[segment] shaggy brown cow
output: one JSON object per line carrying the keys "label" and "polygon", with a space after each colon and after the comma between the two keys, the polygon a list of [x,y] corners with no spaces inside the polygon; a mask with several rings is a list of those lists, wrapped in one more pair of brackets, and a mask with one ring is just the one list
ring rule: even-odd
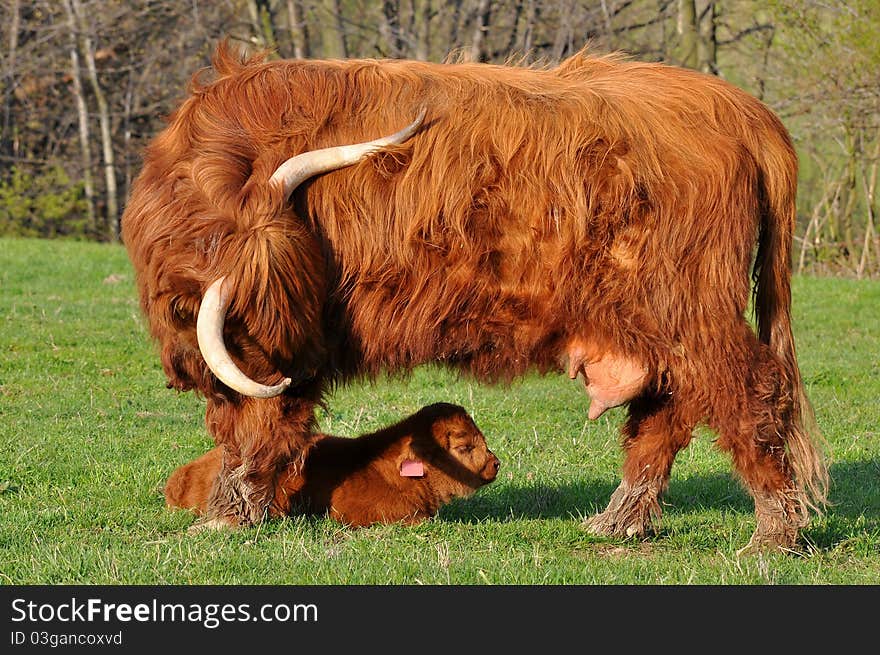
{"label": "shaggy brown cow", "polygon": [[[300,469],[292,464],[279,476],[270,513],[282,516],[294,512],[326,514],[347,525],[360,526],[394,522],[417,523],[436,514],[440,507],[454,498],[465,498],[495,479],[501,463],[488,448],[484,436],[464,409],[456,405],[437,403],[423,408],[398,424],[355,439],[318,435],[313,445],[308,448]],[[164,487],[168,506],[194,509],[205,514],[211,489],[222,466],[223,448],[218,446],[197,459],[175,470]]]}
{"label": "shaggy brown cow", "polygon": [[[402,372],[426,362],[442,362],[490,383],[532,370],[583,375],[594,418],[608,407],[628,402],[623,479],[605,511],[587,521],[589,529],[605,535],[644,535],[653,527],[674,458],[701,422],[713,429],[754,499],[757,522],[751,546],[793,546],[812,509],[822,509],[828,475],[797,365],[790,318],[790,254],[794,224],[797,162],[788,133],[761,102],[717,78],[669,66],[578,54],[552,69],[399,61],[240,61],[221,45],[211,79],[194,79],[192,91],[148,149],[122,221],[124,240],[136,271],[141,301],[172,388],[197,390],[207,398],[206,426],[228,453],[208,505],[208,516],[234,525],[260,521],[274,496],[278,475],[303,452],[314,424],[313,409],[330,386],[386,371]],[[745,319],[754,275],[757,335]]]}

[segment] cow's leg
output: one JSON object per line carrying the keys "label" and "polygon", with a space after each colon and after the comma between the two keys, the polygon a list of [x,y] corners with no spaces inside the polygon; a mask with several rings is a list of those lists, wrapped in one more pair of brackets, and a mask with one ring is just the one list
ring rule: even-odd
{"label": "cow's leg", "polygon": [[224,448],[223,465],[215,481],[208,501],[206,515],[207,523],[213,526],[229,525],[234,526],[255,524],[264,519],[269,512],[275,493],[276,478],[281,470],[290,475],[289,464],[301,458],[313,432],[315,400],[305,398],[294,398],[283,395],[274,398],[260,399],[237,397],[232,400],[209,400],[206,423],[216,442]]}
{"label": "cow's leg", "polygon": [[[799,530],[807,524],[809,513],[804,494],[795,482],[786,444],[796,443],[798,427],[792,419],[794,401],[784,369],[777,357],[748,331],[749,351],[748,374],[739,376],[745,385],[740,397],[722,393],[717,394],[709,425],[719,433],[718,446],[731,454],[734,466],[754,500],[756,517],[756,529],[744,551],[764,549],[790,549],[795,547]],[[737,390],[730,377],[731,384],[719,385],[719,390]]]}
{"label": "cow's leg", "polygon": [[625,456],[622,481],[613,494],[606,509],[586,521],[586,528],[596,534],[621,537],[644,536],[653,530],[661,515],[660,496],[666,489],[673,462],[677,453],[688,444],[698,419],[691,415],[688,407],[669,396],[642,395],[630,402],[628,419],[623,428]]}

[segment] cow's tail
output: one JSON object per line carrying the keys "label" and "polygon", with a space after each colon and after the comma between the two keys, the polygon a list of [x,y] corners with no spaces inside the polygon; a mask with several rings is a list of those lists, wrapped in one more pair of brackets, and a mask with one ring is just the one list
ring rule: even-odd
{"label": "cow's tail", "polygon": [[[792,400],[790,416],[785,430],[788,460],[798,491],[798,500],[805,522],[811,510],[821,514],[827,502],[829,477],[823,449],[824,442],[804,387],[797,361],[791,318],[791,267],[792,245],[796,214],[797,157],[787,137],[782,140],[769,139],[763,143],[760,151],[764,198],[756,258],[753,271],[755,286],[754,306],[760,341],[769,346],[784,366],[787,387]],[[778,135],[786,134],[780,122]]]}

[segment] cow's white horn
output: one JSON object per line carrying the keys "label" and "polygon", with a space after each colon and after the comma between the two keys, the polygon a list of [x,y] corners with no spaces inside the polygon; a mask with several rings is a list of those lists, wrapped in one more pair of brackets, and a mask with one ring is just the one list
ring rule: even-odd
{"label": "cow's white horn", "polygon": [[318,174],[331,171],[357,163],[368,155],[390,145],[397,145],[409,139],[420,127],[425,117],[427,108],[425,107],[411,124],[391,135],[362,143],[331,147],[305,152],[290,158],[279,166],[270,178],[270,182],[282,186],[285,199],[304,181]]}
{"label": "cow's white horn", "polygon": [[251,379],[238,368],[226,349],[223,337],[223,332],[227,307],[230,301],[230,294],[224,285],[225,277],[220,277],[211,284],[204,294],[198,314],[196,327],[199,347],[205,361],[214,375],[230,388],[244,395],[259,398],[270,398],[281,394],[291,383],[291,378],[286,378],[279,384],[270,386],[259,383]]}

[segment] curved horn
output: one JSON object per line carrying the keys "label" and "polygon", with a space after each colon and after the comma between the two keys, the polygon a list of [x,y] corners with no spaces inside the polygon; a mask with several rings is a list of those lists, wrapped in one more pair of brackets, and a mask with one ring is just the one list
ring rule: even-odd
{"label": "curved horn", "polygon": [[397,145],[409,139],[420,127],[425,117],[428,108],[424,107],[418,116],[410,125],[391,135],[363,143],[330,147],[306,152],[295,156],[282,163],[270,178],[270,182],[282,185],[285,200],[303,182],[313,176],[357,163],[368,155],[390,145]]}
{"label": "curved horn", "polygon": [[224,285],[225,276],[214,281],[204,293],[198,314],[196,327],[199,347],[203,357],[213,374],[230,388],[246,396],[261,398],[269,398],[281,394],[291,383],[291,378],[286,378],[277,385],[269,386],[253,381],[238,368],[227,351],[223,338],[223,331],[227,307],[230,301],[230,295]]}

